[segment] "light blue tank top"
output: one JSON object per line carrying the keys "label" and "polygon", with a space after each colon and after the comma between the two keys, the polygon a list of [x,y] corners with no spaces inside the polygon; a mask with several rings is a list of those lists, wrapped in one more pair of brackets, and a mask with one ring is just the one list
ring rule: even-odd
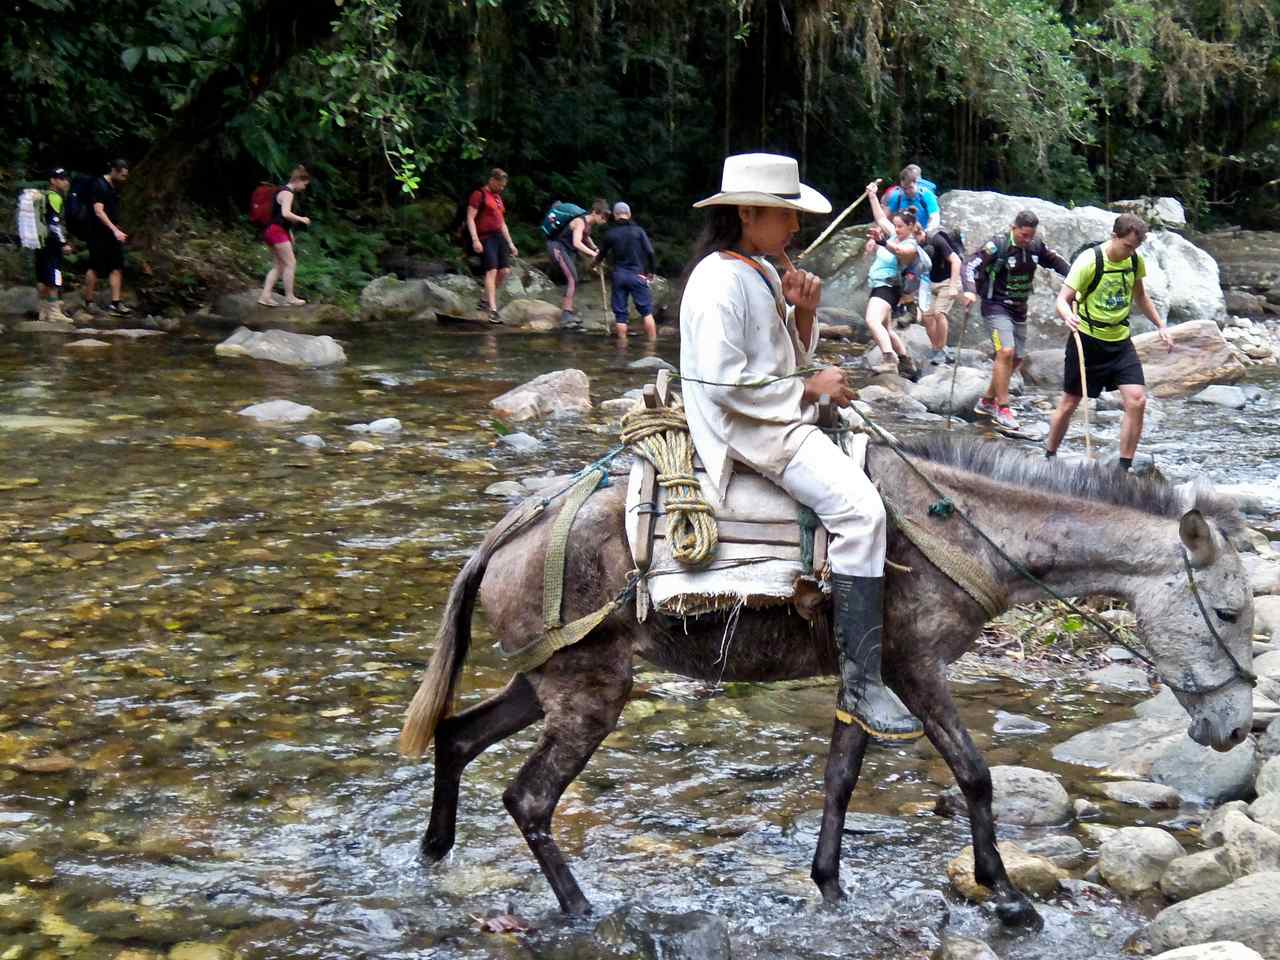
{"label": "light blue tank top", "polygon": [[875,258],[868,272],[868,282],[870,287],[885,286],[897,285],[901,269],[900,263],[897,256],[889,250],[886,246],[878,245],[875,251]]}

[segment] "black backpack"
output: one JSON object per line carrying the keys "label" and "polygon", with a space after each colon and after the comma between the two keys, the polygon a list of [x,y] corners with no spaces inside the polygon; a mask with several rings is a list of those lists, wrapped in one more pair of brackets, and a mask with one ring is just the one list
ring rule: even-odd
{"label": "black backpack", "polygon": [[[1087,242],[1078,247],[1071,255],[1070,261],[1073,265],[1077,258],[1087,250],[1092,249],[1094,253],[1095,268],[1093,276],[1086,288],[1077,292],[1078,301],[1082,304],[1097,288],[1100,283],[1104,273],[1104,256],[1102,250],[1105,240],[1097,242]],[[1136,252],[1130,257],[1130,269],[1136,280],[1138,268],[1138,256]]]}
{"label": "black backpack", "polygon": [[94,218],[92,198],[96,177],[80,175],[73,178],[64,207],[64,221],[73,234],[85,241]]}

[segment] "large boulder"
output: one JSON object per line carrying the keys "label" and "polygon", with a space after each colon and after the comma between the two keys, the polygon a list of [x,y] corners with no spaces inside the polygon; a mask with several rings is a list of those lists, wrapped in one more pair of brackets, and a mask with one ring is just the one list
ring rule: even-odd
{"label": "large boulder", "polygon": [[390,274],[371,281],[361,293],[359,315],[362,320],[393,320],[442,313],[454,316],[475,313],[474,305],[466,306],[459,295],[437,281],[425,278],[402,281]]}
{"label": "large boulder", "polygon": [[1236,230],[1197,235],[1193,237],[1196,244],[1211,255],[1218,265],[1222,287],[1252,290],[1264,290],[1280,285],[1280,233]]}
{"label": "large boulder", "polygon": [[331,337],[300,334],[279,330],[256,332],[241,326],[226,340],[216,346],[215,353],[220,357],[248,358],[271,361],[294,367],[314,368],[338,365],[346,362],[346,355],[341,345]]}
{"label": "large boulder", "polygon": [[1229,939],[1243,944],[1255,950],[1268,960],[1280,960],[1280,872],[1265,872],[1244,877],[1220,889],[1205,893],[1169,907],[1159,913],[1150,926],[1150,938],[1155,949],[1164,950]]}
{"label": "large boulder", "polygon": [[17,316],[21,315],[34,314],[38,313],[38,295],[35,287],[20,286],[5,288],[0,286],[0,315]]}
{"label": "large boulder", "polygon": [[[1094,207],[1067,208],[1041,199],[1009,196],[989,191],[949,191],[940,198],[943,223],[963,230],[967,249],[971,251],[994,235],[1007,230],[1018,212],[1028,208],[1040,218],[1040,234],[1049,246],[1067,259],[1080,245],[1109,237],[1117,214]],[[1173,323],[1225,318],[1225,306],[1216,263],[1205,252],[1172,231],[1152,230],[1140,250],[1148,272],[1145,285],[1161,315]],[[1064,332],[1052,308],[1061,280],[1041,270],[1029,306],[1029,347],[1038,349],[1060,341]]]}
{"label": "large boulder", "polygon": [[1099,769],[1105,777],[1130,780],[1148,779],[1155,761],[1184,737],[1187,724],[1186,715],[1180,717],[1154,716],[1115,722],[1076,735],[1053,748],[1052,755],[1056,761]]}
{"label": "large boulder", "polygon": [[967,366],[954,367],[927,367],[930,372],[908,387],[908,396],[924,404],[929,412],[945,416],[950,414],[969,420],[974,419],[973,407],[984,393],[990,381],[990,372]]}
{"label": "large boulder", "polygon": [[1122,894],[1134,896],[1156,887],[1169,864],[1186,854],[1178,840],[1163,830],[1152,827],[1126,827],[1119,830],[1102,844],[1099,854],[1099,871],[1107,884]]}
{"label": "large boulder", "polygon": [[[1070,798],[1055,776],[1047,772],[1025,767],[996,765],[990,768],[993,787],[992,812],[999,823],[1026,826],[1042,826],[1062,824],[1070,821],[1074,816]],[[944,815],[967,814],[967,805],[958,787],[951,787],[941,795],[936,804],[936,811]]]}
{"label": "large boulder", "polygon": [[1255,748],[1251,737],[1225,754],[1196,743],[1185,733],[1155,760],[1150,769],[1150,779],[1174,788],[1186,799],[1216,804],[1244,798],[1252,793],[1256,771]]}
{"label": "large boulder", "polygon": [[1254,822],[1246,812],[1232,811],[1221,820],[1213,839],[1222,841],[1219,850],[1220,862],[1234,879],[1251,874],[1270,871],[1280,871],[1280,834],[1259,823]]}
{"label": "large boulder", "polygon": [[501,309],[500,318],[504,326],[516,328],[531,332],[549,332],[559,329],[562,310],[559,306],[542,300],[520,298],[513,300]]}
{"label": "large boulder", "polygon": [[1137,199],[1112,201],[1108,206],[1118,212],[1127,212],[1134,213],[1143,218],[1153,227],[1185,227],[1187,223],[1184,208],[1181,202],[1171,197],[1142,197]]}
{"label": "large boulder", "polygon": [[1133,342],[1143,365],[1144,375],[1149,392],[1156,397],[1175,397],[1194,393],[1213,383],[1230,383],[1245,377],[1246,369],[1237,358],[1215,322],[1204,320],[1181,324],[1170,329],[1174,345],[1172,350],[1166,347],[1155,332],[1134,336]]}
{"label": "large boulder", "polygon": [[1224,862],[1224,852],[1220,849],[1201,851],[1175,859],[1169,863],[1159,881],[1160,890],[1171,900],[1184,900],[1229,884],[1235,877]]}
{"label": "large boulder", "polygon": [[514,388],[490,401],[490,406],[506,419],[517,422],[540,417],[589,412],[592,408],[589,392],[589,379],[585,373],[576,369],[567,369],[542,375],[529,382]]}
{"label": "large boulder", "polygon": [[255,329],[309,330],[317,327],[340,325],[351,319],[347,311],[333,304],[309,303],[299,306],[278,305],[270,308],[258,302],[261,290],[244,290],[224,294],[218,297],[211,311],[206,310],[195,314],[195,321],[204,326],[219,328],[230,328],[245,326]]}

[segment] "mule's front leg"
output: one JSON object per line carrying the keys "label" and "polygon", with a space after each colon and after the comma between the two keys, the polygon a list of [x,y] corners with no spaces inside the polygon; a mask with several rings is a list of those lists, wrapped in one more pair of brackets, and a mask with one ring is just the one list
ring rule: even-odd
{"label": "mule's front leg", "polygon": [[843,829],[849,800],[856,785],[868,741],[868,734],[855,724],[845,724],[837,719],[833,721],[833,732],[824,775],[825,795],[823,815],[817,846],[811,870],[811,877],[818,886],[826,903],[835,903],[844,896],[839,881],[839,859]]}
{"label": "mule's front leg", "polygon": [[976,882],[993,891],[992,903],[1001,922],[1008,927],[1040,929],[1044,922],[1027,897],[1013,886],[996,846],[992,801],[993,789],[989,769],[961,721],[940,668],[934,678],[909,677],[896,690],[912,712],[922,719],[926,735],[947,762],[967,802],[974,850]]}

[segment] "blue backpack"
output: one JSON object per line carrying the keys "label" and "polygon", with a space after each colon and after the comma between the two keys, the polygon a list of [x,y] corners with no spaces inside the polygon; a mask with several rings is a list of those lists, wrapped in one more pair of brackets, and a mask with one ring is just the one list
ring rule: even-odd
{"label": "blue backpack", "polygon": [[[882,203],[885,210],[890,216],[900,213],[907,209],[914,208],[919,211],[927,211],[921,198],[922,191],[932,194],[936,204],[937,200],[936,184],[924,178],[919,178],[917,182],[917,198],[908,198],[900,185],[896,185],[885,192]],[[920,222],[920,226],[927,226],[927,215],[925,222]],[[918,214],[917,221],[921,221]]]}
{"label": "blue backpack", "polygon": [[577,205],[557,200],[550,208],[544,217],[540,226],[541,231],[548,240],[557,240],[567,224],[577,217],[585,215],[588,211]]}

